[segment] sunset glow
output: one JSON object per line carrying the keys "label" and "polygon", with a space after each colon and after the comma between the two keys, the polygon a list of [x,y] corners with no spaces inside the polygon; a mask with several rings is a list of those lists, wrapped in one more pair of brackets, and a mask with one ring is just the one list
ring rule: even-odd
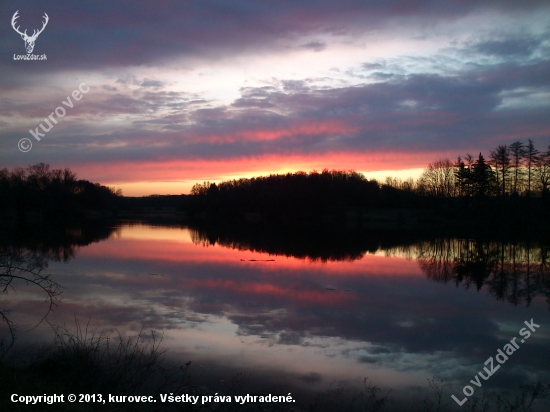
{"label": "sunset glow", "polygon": [[[130,9],[115,4],[106,11],[100,4],[84,7],[72,2],[0,4],[5,24],[1,26],[3,56],[23,53],[23,43],[7,22],[17,8],[29,28],[46,8],[51,20],[37,42],[35,52],[48,54],[48,61],[35,62],[1,59],[0,160],[4,168],[44,162],[56,168],[70,167],[81,178],[122,189],[126,196],[188,193],[194,183],[290,172],[330,169],[356,170],[382,182],[386,176],[417,177],[428,162],[491,150],[496,145],[532,139],[537,147],[546,147],[550,136],[549,107],[550,34],[547,23],[550,11],[547,2],[408,2],[366,4],[352,0],[315,5],[300,1],[275,5],[247,1],[221,5],[215,1],[170,4],[136,1]],[[91,89],[39,142],[30,135],[82,82]],[[30,139],[32,150],[23,154],[16,146],[21,139]]]}

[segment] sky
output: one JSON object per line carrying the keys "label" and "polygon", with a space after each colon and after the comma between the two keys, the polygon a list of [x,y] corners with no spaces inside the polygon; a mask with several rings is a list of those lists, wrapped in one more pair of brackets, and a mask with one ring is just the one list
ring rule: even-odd
{"label": "sky", "polygon": [[[254,0],[146,1],[2,1],[0,5],[0,169],[44,162],[55,168],[69,167],[78,177],[122,189],[126,196],[188,193],[194,183],[290,172],[329,169],[351,169],[383,181],[385,176],[417,177],[428,163],[467,154],[488,153],[498,145],[531,139],[537,148],[544,149],[550,144],[550,7],[547,1],[344,0],[334,1],[280,0],[276,2]],[[24,41],[11,25],[14,12],[18,11],[15,27],[29,35],[42,27],[45,12],[49,21],[36,40],[32,55],[46,55],[47,60],[20,60],[27,54]],[[80,88],[86,92],[77,101],[71,94]],[[56,121],[50,129],[45,120],[49,115]]]}

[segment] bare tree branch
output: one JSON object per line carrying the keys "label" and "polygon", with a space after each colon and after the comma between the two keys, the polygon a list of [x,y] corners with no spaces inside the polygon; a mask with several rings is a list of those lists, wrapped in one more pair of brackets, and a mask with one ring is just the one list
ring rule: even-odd
{"label": "bare tree branch", "polygon": [[[15,283],[20,282],[29,285],[35,286],[45,294],[46,311],[44,315],[34,328],[42,323],[60,300],[60,296],[62,292],[60,285],[52,279],[50,274],[43,274],[44,270],[47,266],[47,260],[37,254],[19,249],[9,249],[5,250],[0,250],[0,288],[1,296],[7,296],[10,292],[15,292]],[[11,343],[6,348],[2,348],[3,355],[12,347],[15,340],[15,334],[16,326],[10,317],[10,309],[0,307],[0,319],[7,325],[11,339]]]}

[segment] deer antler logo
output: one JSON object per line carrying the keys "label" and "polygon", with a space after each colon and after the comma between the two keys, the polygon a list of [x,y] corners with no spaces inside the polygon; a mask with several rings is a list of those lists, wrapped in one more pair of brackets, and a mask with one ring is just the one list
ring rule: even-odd
{"label": "deer antler logo", "polygon": [[13,16],[11,22],[13,28],[17,33],[21,35],[22,38],[25,42],[25,47],[28,54],[32,53],[34,48],[35,42],[40,33],[44,30],[49,20],[48,16],[45,12],[43,17],[45,20],[41,29],[39,30],[34,30],[32,36],[28,36],[26,33],[27,29],[23,32],[19,31],[19,26],[16,27],[16,20],[19,18],[18,11],[16,11]]}

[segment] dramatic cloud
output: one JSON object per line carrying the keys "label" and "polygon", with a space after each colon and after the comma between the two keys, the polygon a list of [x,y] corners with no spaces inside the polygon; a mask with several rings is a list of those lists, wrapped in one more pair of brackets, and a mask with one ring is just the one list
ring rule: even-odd
{"label": "dramatic cloud", "polygon": [[[132,189],[132,193],[147,193],[145,182],[174,182],[166,192],[186,192],[195,180],[224,178],[308,168],[352,168],[360,171],[416,169],[435,159],[491,149],[496,145],[531,138],[539,148],[547,147],[550,137],[549,105],[550,33],[547,23],[550,10],[545,2],[419,2],[397,1],[368,3],[350,0],[341,2],[307,1],[270,3],[245,1],[162,2],[115,2],[108,5],[67,2],[30,2],[0,5],[2,49],[0,88],[0,160],[5,167],[41,162],[74,168],[83,177]],[[48,61],[14,61],[11,56],[24,53],[24,43],[7,23],[18,9],[22,28],[40,27],[42,14],[47,11],[51,21],[36,42],[35,53],[48,55]],[[41,141],[34,141],[28,130],[35,130],[81,82],[91,89]],[[34,145],[29,153],[18,152],[17,141],[29,137]],[[179,174],[165,172],[179,166]],[[147,168],[147,177],[136,169]]]}

